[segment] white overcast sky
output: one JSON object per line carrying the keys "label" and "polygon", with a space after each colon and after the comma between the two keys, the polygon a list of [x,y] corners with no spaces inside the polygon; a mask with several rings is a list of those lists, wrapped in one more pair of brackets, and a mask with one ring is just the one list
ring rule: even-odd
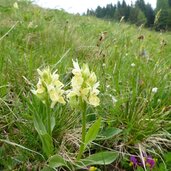
{"label": "white overcast sky", "polygon": [[[82,13],[87,11],[88,7],[90,9],[97,9],[95,8],[99,5],[102,6],[102,7],[107,5],[108,4],[113,3],[111,4],[115,4],[119,1],[117,0],[34,0],[35,3],[43,7],[48,8],[52,8],[63,9],[68,12],[71,13],[78,13],[82,14]],[[147,4],[147,2],[151,4],[154,9],[156,5],[156,0],[144,0]],[[130,4],[131,2],[132,1],[133,3],[137,0],[125,0],[127,4]],[[121,0],[120,0],[121,2],[123,1]]]}

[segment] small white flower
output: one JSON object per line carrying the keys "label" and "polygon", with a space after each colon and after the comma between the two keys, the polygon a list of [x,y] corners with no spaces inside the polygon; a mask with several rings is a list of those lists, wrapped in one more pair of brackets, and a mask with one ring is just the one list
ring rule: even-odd
{"label": "small white flower", "polygon": [[152,88],[152,93],[157,93],[158,89],[159,88],[156,87]]}
{"label": "small white flower", "polygon": [[103,63],[102,66],[105,67],[106,65],[107,64]]}
{"label": "small white flower", "polygon": [[111,96],[112,98],[112,102],[115,104],[118,100],[113,96]]}
{"label": "small white flower", "polygon": [[161,99],[158,99],[157,102],[160,103],[161,103]]}
{"label": "small white flower", "polygon": [[110,85],[107,85],[106,87],[107,89],[110,88]]}
{"label": "small white flower", "polygon": [[135,63],[133,63],[132,62],[131,67],[135,67]]}
{"label": "small white flower", "polygon": [[16,1],[13,5],[13,6],[15,9],[19,9],[18,4]]}

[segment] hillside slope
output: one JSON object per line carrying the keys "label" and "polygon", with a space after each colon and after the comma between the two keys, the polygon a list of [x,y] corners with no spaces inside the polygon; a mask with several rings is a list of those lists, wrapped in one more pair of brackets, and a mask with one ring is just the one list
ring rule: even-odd
{"label": "hillside slope", "polygon": [[[152,151],[155,156],[161,160],[158,154],[169,151],[171,146],[171,81],[171,33],[159,33],[147,30],[142,27],[138,28],[134,26],[125,24],[124,22],[118,23],[100,20],[93,17],[74,15],[69,14],[63,11],[55,10],[43,9],[26,1],[19,1],[17,7],[14,0],[0,2],[0,100],[0,170],[35,170],[45,165],[46,160],[41,158],[41,153],[45,156],[41,147],[41,142],[34,127],[32,112],[33,114],[34,110],[29,110],[29,105],[34,103],[33,95],[30,90],[36,85],[38,79],[36,68],[43,68],[49,66],[58,70],[61,80],[68,85],[71,76],[72,66],[72,60],[78,59],[80,64],[87,63],[91,69],[95,72],[100,83],[100,105],[95,109],[90,107],[86,110],[90,113],[86,122],[93,121],[100,116],[104,119],[101,127],[113,128],[117,128],[123,131],[108,141],[96,142],[106,147],[122,152],[122,160],[127,161],[130,153],[137,153],[137,144],[141,144],[148,152]],[[81,126],[78,114],[68,107],[60,106],[56,110],[59,115],[55,122],[56,124],[53,134],[55,152],[62,148],[61,146],[62,142],[71,141],[73,135],[73,128],[80,135],[80,128]],[[70,152],[76,154],[75,140],[67,146]],[[101,147],[96,147],[97,151],[101,150]],[[116,170],[115,164],[111,167]],[[127,169],[132,169],[126,165]]]}

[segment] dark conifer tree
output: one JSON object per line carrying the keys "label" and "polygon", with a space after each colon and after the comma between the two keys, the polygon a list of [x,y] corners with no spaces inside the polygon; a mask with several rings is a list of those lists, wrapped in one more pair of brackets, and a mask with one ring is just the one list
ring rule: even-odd
{"label": "dark conifer tree", "polygon": [[169,7],[171,7],[171,0],[168,0]]}
{"label": "dark conifer tree", "polygon": [[155,26],[155,29],[159,31],[160,30],[165,30],[169,29],[170,18],[168,17],[170,17],[169,2],[168,0],[157,0],[156,13],[160,10],[161,10],[161,11],[158,21]]}
{"label": "dark conifer tree", "polygon": [[147,27],[152,27],[154,23],[155,15],[154,11],[151,6],[152,5],[148,4],[145,6],[145,15],[147,19],[147,24],[146,22]]}

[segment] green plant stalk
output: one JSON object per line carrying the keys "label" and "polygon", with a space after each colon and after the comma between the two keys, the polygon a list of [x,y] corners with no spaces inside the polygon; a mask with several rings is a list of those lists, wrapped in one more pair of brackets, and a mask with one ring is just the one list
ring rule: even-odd
{"label": "green plant stalk", "polygon": [[50,137],[51,141],[50,140],[51,144],[50,146],[52,147],[52,151],[50,155],[54,154],[53,153],[54,148],[52,134],[51,123],[51,119],[52,113],[50,112],[52,112],[50,108],[50,103],[48,100],[48,105],[46,107],[47,123],[47,131]]}
{"label": "green plant stalk", "polygon": [[85,144],[86,129],[86,102],[82,102],[82,135],[81,144],[77,158],[77,160],[80,160],[83,153],[84,152]]}
{"label": "green plant stalk", "polygon": [[52,136],[51,125],[51,113],[47,113],[47,117],[48,127],[48,132],[50,136]]}

